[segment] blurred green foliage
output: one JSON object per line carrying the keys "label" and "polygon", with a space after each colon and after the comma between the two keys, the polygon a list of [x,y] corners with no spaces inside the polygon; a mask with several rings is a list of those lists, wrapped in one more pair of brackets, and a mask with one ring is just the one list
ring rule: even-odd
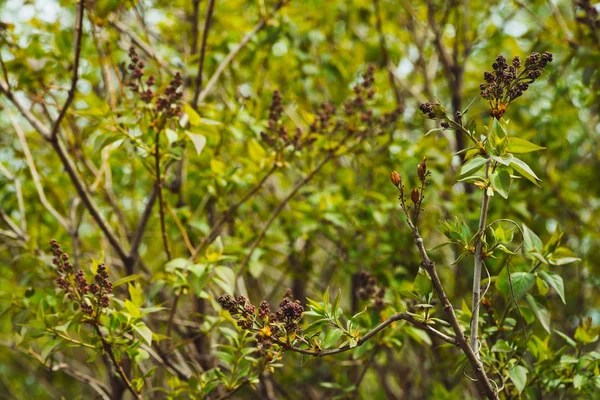
{"label": "blurred green foliage", "polygon": [[[596,398],[600,388],[598,343],[600,268],[600,147],[600,26],[595,5],[585,1],[292,1],[279,4],[272,0],[215,2],[203,71],[203,87],[211,88],[196,109],[192,108],[208,1],[86,1],[77,89],[58,136],[97,207],[125,251],[129,250],[156,181],[152,109],[128,89],[128,50],[132,42],[145,65],[145,76],[156,75],[156,95],[163,93],[177,70],[183,77],[182,120],[170,121],[160,139],[164,213],[170,260],[164,250],[158,202],[151,211],[134,266],[118,254],[77,191],[54,147],[34,130],[6,94],[0,95],[0,212],[0,386],[7,398],[85,398],[101,392],[112,398],[125,392],[102,346],[85,323],[64,324],[78,312],[56,287],[48,242],[55,237],[71,255],[72,263],[92,277],[91,266],[104,259],[115,286],[111,309],[102,324],[135,388],[142,388],[146,398],[201,398],[206,395],[246,398],[474,398],[478,395],[460,352],[411,325],[400,322],[348,353],[315,359],[290,352],[268,362],[253,355],[254,337],[239,328],[215,300],[222,294],[244,294],[253,303],[278,303],[289,286],[299,300],[314,299],[311,310],[321,316],[330,301],[322,292],[341,293],[339,305],[350,316],[369,309],[356,319],[363,334],[398,310],[430,315],[443,327],[443,313],[419,264],[421,260],[389,177],[390,170],[399,170],[408,189],[417,187],[416,166],[425,156],[431,176],[418,226],[429,250],[449,239],[460,244],[429,251],[462,324],[469,326],[473,260],[470,254],[453,264],[477,229],[482,191],[469,182],[457,182],[462,161],[455,153],[469,144],[459,132],[427,132],[439,126],[419,113],[418,104],[439,99],[451,115],[474,101],[468,113],[483,134],[491,117],[478,87],[497,55],[525,57],[533,51],[555,54],[546,72],[507,113],[509,135],[543,146],[543,150],[519,155],[540,178],[539,187],[523,179],[513,180],[508,200],[496,195],[491,199],[488,222],[503,218],[517,221],[520,228],[499,222],[487,239],[514,251],[523,235],[523,247],[511,263],[513,284],[509,286],[505,252],[487,263],[491,279],[481,317],[484,362],[502,369],[489,374],[505,385],[502,398]],[[50,129],[66,99],[73,72],[75,2],[0,0],[0,53],[3,65],[2,80],[25,107]],[[333,127],[313,133],[310,127],[325,103],[334,104],[339,115],[370,64],[376,65],[372,110],[376,118],[399,107],[403,112],[396,124],[348,144]],[[260,134],[267,130],[273,91],[279,90],[284,101],[282,121],[291,137],[299,127],[304,147],[272,146]],[[359,271],[368,271],[386,291],[383,311],[357,296]],[[326,329],[317,338],[320,344],[337,347],[354,335],[343,336]],[[248,33],[252,36],[227,65],[222,64]],[[295,192],[296,186],[330,155],[335,155]],[[214,233],[192,262],[189,255],[210,233]],[[99,390],[77,375],[77,371],[96,378]],[[90,345],[85,348],[56,336],[60,333]],[[225,69],[210,86],[221,65]],[[222,220],[219,232],[210,231]]]}

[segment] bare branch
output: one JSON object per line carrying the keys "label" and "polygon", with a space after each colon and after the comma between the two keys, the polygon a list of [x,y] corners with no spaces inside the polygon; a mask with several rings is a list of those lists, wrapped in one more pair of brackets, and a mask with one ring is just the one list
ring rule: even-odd
{"label": "bare branch", "polygon": [[[404,312],[400,312],[393,315],[367,333],[357,341],[357,347],[362,345],[374,336],[396,321],[404,320],[417,327],[431,333],[431,334],[448,343],[458,346],[456,338],[445,334],[425,323],[417,320],[409,314]],[[288,350],[294,351],[302,354],[320,357],[342,353],[355,348],[348,345],[335,349],[320,351],[309,350],[287,345],[286,343],[275,339],[281,346]]]}
{"label": "bare branch", "polygon": [[271,225],[288,203],[297,193],[302,187],[312,180],[313,177],[321,170],[323,166],[336,157],[336,153],[353,135],[348,134],[332,149],[328,153],[313,169],[313,170],[302,179],[296,183],[292,189],[273,211],[262,230],[252,243],[248,253],[241,264],[240,268],[236,274],[236,278],[239,278],[244,272],[251,259],[254,252],[266,234]]}
{"label": "bare branch", "polygon": [[202,86],[203,80],[203,70],[206,52],[207,39],[210,29],[214,7],[215,0],[209,0],[208,8],[204,26],[200,55],[197,77],[196,78],[196,83],[193,101],[192,102],[192,107],[197,110],[198,100]]}
{"label": "bare branch", "polygon": [[69,89],[67,98],[60,112],[58,117],[54,123],[52,128],[50,137],[53,139],[56,138],[60,124],[73,100],[75,95],[78,78],[78,71],[80,58],[82,37],[83,19],[85,8],[85,0],[79,0],[77,4],[77,15],[75,25],[74,54],[73,69],[73,73],[71,81],[71,88]]}
{"label": "bare branch", "polygon": [[43,186],[26,139],[25,134],[11,112],[7,109],[7,115],[17,134],[24,153],[26,162],[30,170],[34,184],[38,193],[38,195],[42,204],[63,227],[69,233],[71,228],[66,218],[59,213],[46,198]]}
{"label": "bare branch", "polygon": [[222,227],[232,215],[236,212],[238,208],[248,200],[256,193],[257,193],[264,184],[277,168],[278,167],[274,164],[272,168],[266,173],[260,181],[237,202],[229,207],[221,217],[213,226],[207,235],[194,250],[191,257],[194,261],[199,253],[219,235]]}
{"label": "bare branch", "polygon": [[162,69],[166,71],[171,75],[175,75],[176,71],[170,67],[168,63],[157,55],[153,48],[149,45],[141,38],[134,32],[129,29],[126,25],[120,22],[110,18],[109,22],[112,26],[120,32],[128,36],[132,42],[144,52],[148,56],[154,60]]}
{"label": "bare branch", "polygon": [[414,242],[420,253],[422,260],[421,264],[431,278],[433,286],[442,304],[443,310],[447,313],[457,341],[457,345],[462,349],[473,369],[480,389],[489,399],[499,399],[498,395],[487,376],[482,363],[475,353],[463,331],[457,318],[452,305],[449,300],[438,275],[433,261],[429,258],[422,239],[417,228],[411,220],[403,203],[403,209],[407,217],[406,220],[413,234]]}
{"label": "bare branch", "polygon": [[[245,35],[240,43],[226,56],[217,68],[205,87],[198,96],[196,103],[202,103],[204,100],[213,89],[220,77],[227,67],[235,57],[248,43],[251,39],[267,25],[268,17],[263,17],[254,27],[252,30]],[[273,9],[272,12],[273,13],[280,9],[289,0],[280,1]]]}

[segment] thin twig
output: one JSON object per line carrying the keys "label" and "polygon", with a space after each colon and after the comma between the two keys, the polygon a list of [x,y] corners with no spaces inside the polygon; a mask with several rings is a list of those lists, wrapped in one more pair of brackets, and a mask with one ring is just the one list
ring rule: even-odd
{"label": "thin twig", "polygon": [[201,242],[196,247],[193,252],[191,257],[194,261],[199,253],[219,235],[222,227],[227,221],[236,211],[242,205],[261,189],[264,184],[268,179],[277,169],[277,165],[274,164],[272,167],[254,187],[250,190],[237,202],[230,206],[216,223],[212,226],[211,230]]}
{"label": "thin twig", "polygon": [[42,182],[34,162],[34,160],[26,139],[25,135],[18,122],[9,110],[7,110],[7,115],[18,137],[25,156],[25,160],[31,173],[33,182],[39,197],[42,204],[63,227],[69,233],[71,228],[66,218],[59,213],[48,200],[45,194]]}
{"label": "thin twig", "polygon": [[170,250],[166,231],[165,216],[164,205],[162,193],[162,180],[160,168],[160,135],[161,129],[157,129],[155,139],[155,164],[156,186],[158,196],[159,210],[161,233],[164,247],[168,262],[171,260],[171,254]]}
{"label": "thin twig", "polygon": [[98,324],[94,324],[94,327],[100,339],[102,344],[105,351],[109,356],[115,368],[128,389],[133,395],[137,399],[142,399],[142,397],[133,387],[130,381],[122,367],[121,363],[116,357],[113,350],[111,345],[106,340]]}
{"label": "thin twig", "polygon": [[[440,339],[448,343],[458,346],[456,338],[445,334],[437,330],[429,325],[419,321],[409,314],[404,312],[400,312],[395,314],[374,328],[359,339],[355,347],[361,346],[374,336],[396,321],[404,320],[417,327],[431,333]],[[345,352],[354,348],[348,345],[335,349],[320,351],[310,350],[288,345],[288,344],[277,339],[275,339],[276,342],[287,350],[289,350],[303,354],[318,357],[328,356]]]}
{"label": "thin twig", "polygon": [[79,77],[78,72],[81,50],[83,23],[83,19],[85,8],[85,0],[79,0],[77,4],[77,15],[75,25],[74,51],[73,72],[71,82],[71,88],[69,89],[67,98],[56,120],[53,125],[50,136],[53,140],[56,138],[60,124],[73,100],[75,95],[77,82]]}
{"label": "thin twig", "polygon": [[[223,60],[219,65],[204,88],[198,96],[196,104],[202,103],[206,97],[210,94],[220,77],[227,67],[235,57],[248,43],[251,39],[267,25],[268,17],[263,17],[254,27],[251,31],[246,34],[241,41]],[[273,13],[280,9],[288,0],[277,2],[271,13]]]}
{"label": "thin twig", "polygon": [[[483,238],[487,222],[487,218],[489,203],[489,197],[487,194],[486,189],[484,189],[480,214],[477,239],[475,244],[473,282],[472,303],[472,314],[470,328],[471,328],[470,339],[470,343],[473,350],[479,358],[478,339],[479,308],[481,301],[481,281],[482,265],[483,261],[482,256]],[[485,168],[485,177],[487,180],[490,166],[490,161],[487,161]]]}
{"label": "thin twig", "polygon": [[402,98],[398,87],[396,83],[395,76],[390,67],[392,66],[390,59],[385,38],[385,35],[383,31],[382,22],[379,4],[379,0],[373,0],[374,4],[375,13],[376,21],[376,29],[379,37],[380,49],[383,58],[384,64],[388,72],[388,77],[390,85],[394,93],[396,103],[399,107],[402,103]]}
{"label": "thin twig", "polygon": [[437,294],[441,302],[443,309],[447,314],[451,325],[455,333],[457,344],[462,350],[475,373],[477,383],[483,393],[490,399],[499,399],[498,395],[488,378],[482,363],[473,350],[461,327],[452,305],[449,300],[439,277],[434,263],[429,257],[417,227],[413,223],[410,218],[402,196],[400,196],[402,204],[402,208],[406,216],[406,220],[412,232],[415,244],[421,256],[422,260],[421,264],[431,278],[433,287]]}
{"label": "thin twig", "polygon": [[203,80],[203,70],[206,52],[207,40],[211,25],[212,17],[214,9],[215,0],[209,0],[208,8],[204,26],[201,46],[199,63],[196,81],[194,96],[192,103],[192,107],[197,110],[198,106],[198,100],[202,86]]}
{"label": "thin twig", "polygon": [[317,164],[309,174],[295,184],[293,188],[271,213],[271,215],[262,229],[251,245],[248,253],[244,259],[235,277],[238,278],[244,273],[245,269],[249,263],[254,252],[266,234],[271,225],[287,204],[297,193],[302,187],[312,180],[313,177],[320,171],[323,166],[336,157],[336,153],[353,135],[348,134],[332,149],[328,153],[326,157]]}
{"label": "thin twig", "polygon": [[149,45],[141,38],[134,32],[129,29],[126,25],[118,21],[114,20],[109,20],[109,23],[120,32],[128,36],[134,44],[138,47],[148,56],[154,60],[160,67],[162,69],[166,71],[171,75],[175,75],[176,71],[170,67],[168,63],[157,55],[153,48]]}

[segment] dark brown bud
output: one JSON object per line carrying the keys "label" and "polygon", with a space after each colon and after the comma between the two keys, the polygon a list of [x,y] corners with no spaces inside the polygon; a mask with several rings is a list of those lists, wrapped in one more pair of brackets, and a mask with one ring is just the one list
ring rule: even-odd
{"label": "dark brown bud", "polygon": [[393,184],[397,187],[400,185],[401,181],[401,177],[397,171],[394,171],[390,173],[390,178]]}
{"label": "dark brown bud", "polygon": [[427,170],[426,161],[426,157],[423,157],[422,163],[418,164],[417,169],[419,179],[422,181],[424,180]]}
{"label": "dark brown bud", "polygon": [[420,199],[420,197],[418,189],[414,188],[411,193],[411,199],[414,204],[418,204]]}

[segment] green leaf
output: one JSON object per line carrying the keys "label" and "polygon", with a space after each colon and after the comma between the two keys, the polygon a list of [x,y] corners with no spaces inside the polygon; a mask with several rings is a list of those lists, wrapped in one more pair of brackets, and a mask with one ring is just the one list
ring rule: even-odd
{"label": "green leaf", "polygon": [[558,247],[553,253],[548,256],[549,263],[557,266],[569,264],[575,262],[582,260],[576,256],[571,250],[565,247]]}
{"label": "green leaf", "polygon": [[187,103],[185,103],[184,106],[184,110],[186,114],[188,117],[189,122],[191,126],[199,126],[201,123],[201,118],[195,110]]}
{"label": "green leaf", "polygon": [[492,347],[491,351],[493,352],[497,352],[508,353],[513,351],[514,350],[512,346],[505,340],[501,339],[498,339],[494,344]]}
{"label": "green leaf", "polygon": [[418,294],[423,297],[427,295],[432,292],[432,282],[429,276],[423,268],[419,268],[419,270],[413,284],[413,290]]}
{"label": "green leaf", "polygon": [[491,175],[491,182],[496,192],[500,194],[503,198],[507,199],[509,194],[511,184],[511,180],[510,175],[506,170],[500,170]]}
{"label": "green leaf", "polygon": [[564,289],[564,283],[563,278],[559,275],[551,271],[539,271],[538,273],[541,278],[551,287],[556,290],[557,293],[561,299],[564,304],[566,304]]}
{"label": "green leaf", "polygon": [[206,138],[204,135],[190,132],[191,131],[185,131],[186,134],[190,139],[197,153],[197,156],[201,154],[205,146],[206,142]]}
{"label": "green leaf", "polygon": [[134,281],[143,277],[143,275],[141,274],[132,274],[134,275],[129,275],[114,282],[113,284],[113,288],[122,285],[122,284]]}
{"label": "green leaf", "polygon": [[550,314],[547,308],[546,308],[535,300],[534,297],[529,294],[526,295],[526,300],[535,316],[542,325],[545,330],[550,334]]}
{"label": "green leaf", "polygon": [[464,164],[462,166],[459,175],[461,176],[466,175],[479,170],[482,166],[486,164],[488,160],[485,158],[479,156],[474,158],[473,158]]}
{"label": "green leaf", "polygon": [[542,147],[523,139],[516,137],[512,137],[508,139],[508,145],[506,150],[510,153],[520,154],[523,153],[527,153],[539,150],[545,149],[545,147]]}
{"label": "green leaf", "polygon": [[231,268],[223,266],[215,267],[215,277],[214,281],[229,295],[233,295],[235,287],[235,273]]}
{"label": "green leaf", "polygon": [[167,138],[169,145],[171,145],[178,140],[178,136],[177,132],[171,129],[167,128],[165,131],[165,134]]}
{"label": "green leaf", "polygon": [[131,301],[136,307],[141,307],[144,303],[145,299],[144,294],[142,289],[138,287],[131,284],[128,284],[129,293]]}
{"label": "green leaf", "polygon": [[214,262],[219,261],[223,253],[223,245],[222,241],[221,236],[218,236],[207,248],[205,253],[206,257],[209,262]]}
{"label": "green leaf", "polygon": [[557,330],[558,329],[553,329],[555,333],[562,337],[567,343],[569,345],[572,347],[576,347],[577,345],[575,341],[568,336],[562,332]]}
{"label": "green leaf", "polygon": [[524,177],[534,184],[539,187],[538,180],[540,180],[527,164],[521,160],[517,158],[513,157],[510,162],[510,166],[512,166],[516,170]]}
{"label": "green leaf", "polygon": [[577,374],[573,379],[573,385],[574,389],[579,390],[583,385],[585,377],[584,375]]}
{"label": "green leaf", "polygon": [[146,344],[150,346],[152,341],[152,331],[142,322],[133,325],[133,329],[143,338],[146,343]]}
{"label": "green leaf", "polygon": [[[510,275],[512,279],[512,286],[515,298],[515,302],[519,300],[534,286],[535,282],[535,275],[527,272],[515,272]],[[504,274],[500,274],[496,283],[497,288],[504,294],[508,296],[512,295],[510,287],[510,283],[508,280],[508,274],[502,273]]]}
{"label": "green leaf", "polygon": [[536,250],[539,252],[543,250],[543,244],[540,238],[530,229],[524,224],[522,225],[523,235],[523,250],[525,258],[533,259],[533,256],[529,254],[532,251]]}
{"label": "green leaf", "polygon": [[343,335],[345,333],[340,329],[332,329],[327,332],[325,339],[323,341],[322,345],[325,349],[333,347]]}
{"label": "green leaf", "polygon": [[512,382],[519,393],[523,391],[526,385],[527,379],[528,370],[524,367],[520,365],[516,365],[511,369],[509,371],[509,376]]}
{"label": "green leaf", "polygon": [[249,157],[256,163],[260,164],[266,157],[266,152],[259,142],[253,138],[250,138],[247,143],[247,149]]}

